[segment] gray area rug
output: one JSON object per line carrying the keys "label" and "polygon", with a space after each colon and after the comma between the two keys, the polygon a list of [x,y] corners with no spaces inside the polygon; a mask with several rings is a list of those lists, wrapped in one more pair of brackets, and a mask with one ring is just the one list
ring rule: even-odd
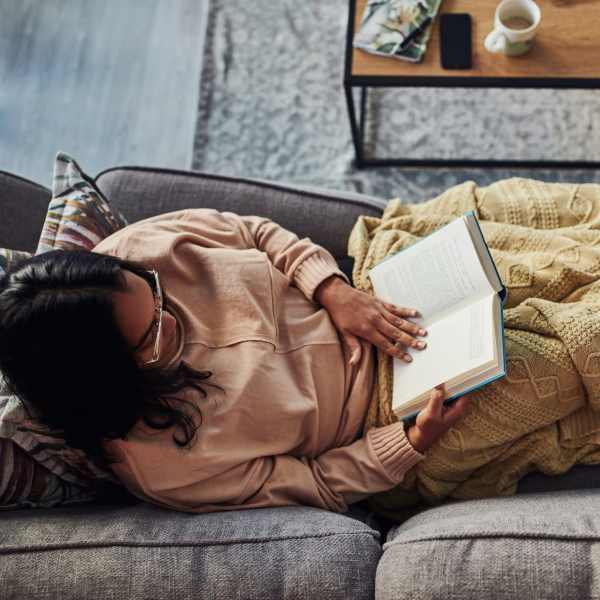
{"label": "gray area rug", "polygon": [[[400,197],[405,203],[430,199],[452,186],[471,179],[481,186],[512,176],[529,177],[543,181],[600,182],[599,170],[487,169],[381,167],[356,170],[343,84],[345,41],[348,13],[348,0],[307,0],[303,3],[289,0],[211,0],[204,56],[192,169],[242,177],[253,177],[358,192],[386,199]],[[600,160],[600,90],[557,90],[422,88],[371,89],[368,107],[367,156],[385,157],[556,160]]]}

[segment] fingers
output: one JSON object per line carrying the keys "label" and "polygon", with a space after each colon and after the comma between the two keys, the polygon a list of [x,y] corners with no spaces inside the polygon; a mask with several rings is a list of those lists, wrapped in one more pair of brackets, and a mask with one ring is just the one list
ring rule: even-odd
{"label": "fingers", "polygon": [[451,425],[459,419],[466,413],[470,403],[470,397],[468,394],[461,397],[451,405],[444,404],[447,399],[447,391],[444,383],[432,389],[429,403],[427,407],[433,415],[441,418],[446,425]]}
{"label": "fingers", "polygon": [[416,340],[413,336],[419,335],[423,336],[427,334],[426,330],[402,317],[388,309],[384,307],[377,326],[381,334],[395,342],[398,341],[406,346],[415,348],[421,350],[427,346],[426,342],[420,340]]}
{"label": "fingers", "polygon": [[470,405],[470,397],[468,394],[461,397],[450,406],[444,404],[447,399],[447,393],[446,384],[442,383],[431,390],[430,398],[428,403],[423,410],[423,414],[427,420],[436,421],[440,424],[443,424],[444,429],[448,429],[466,413]]}
{"label": "fingers", "polygon": [[383,307],[383,313],[389,322],[397,327],[415,335],[427,336],[427,331],[420,326],[420,325],[408,320],[408,317],[418,318],[422,317],[416,309],[400,308],[388,303],[382,303]]}
{"label": "fingers", "polygon": [[444,422],[451,426],[453,424],[465,415],[470,405],[470,398],[468,394],[463,396],[456,401],[453,406],[447,408],[447,409],[443,416]]}
{"label": "fingers", "polygon": [[444,382],[432,389],[430,396],[430,400],[427,406],[429,410],[431,415],[436,417],[441,418],[443,405],[447,395],[445,386]]}
{"label": "fingers", "polygon": [[376,299],[377,312],[369,320],[369,325],[365,324],[365,328],[361,335],[385,353],[395,357],[408,363],[412,362],[412,357],[406,351],[407,347],[423,350],[427,344],[421,340],[417,340],[410,334],[426,336],[428,332],[418,325],[409,321],[407,317],[421,317],[416,309],[401,307]]}
{"label": "fingers", "polygon": [[375,331],[370,334],[369,340],[384,352],[406,362],[412,362],[412,357],[407,353],[405,351],[404,347],[400,346],[401,347],[396,346],[387,338],[382,335],[379,332]]}
{"label": "fingers", "polygon": [[392,313],[404,318],[410,317],[414,317],[418,318],[421,316],[417,309],[397,306],[393,304],[387,302],[381,301],[382,306]]}

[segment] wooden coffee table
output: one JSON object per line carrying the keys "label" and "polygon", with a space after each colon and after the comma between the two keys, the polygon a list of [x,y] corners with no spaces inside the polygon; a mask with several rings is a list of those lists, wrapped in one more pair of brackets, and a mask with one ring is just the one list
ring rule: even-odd
{"label": "wooden coffee table", "polygon": [[[367,0],[349,0],[349,14],[347,34],[344,83],[357,167],[376,166],[432,166],[600,168],[600,161],[473,160],[366,158],[364,154],[364,137],[367,96],[369,87],[402,87],[406,86],[435,87],[592,89],[600,87],[600,0],[536,0],[542,12],[542,20],[532,49],[521,57],[509,57],[489,53],[484,46],[484,39],[492,29],[498,0],[443,0],[435,20],[422,63],[412,63],[392,58],[376,56],[352,47],[354,34],[358,29]],[[470,13],[472,18],[472,68],[468,70],[446,70],[441,67],[440,52],[439,15],[446,12],[457,13]],[[356,87],[361,88],[359,123],[352,90]]]}

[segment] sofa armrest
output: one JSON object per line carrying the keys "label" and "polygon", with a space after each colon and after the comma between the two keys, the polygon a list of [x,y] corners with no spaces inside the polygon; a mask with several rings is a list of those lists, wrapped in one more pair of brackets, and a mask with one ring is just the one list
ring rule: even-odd
{"label": "sofa armrest", "polygon": [[4,171],[0,171],[0,247],[34,252],[37,247],[51,197],[51,190],[43,186],[24,178]]}
{"label": "sofa armrest", "polygon": [[180,171],[169,169],[125,166],[112,168],[99,173],[95,180],[96,184],[112,204],[120,210],[130,223],[159,214],[187,208],[213,208],[220,211],[230,211],[242,215],[257,215],[267,217],[302,238],[307,237],[330,252],[352,282],[353,259],[347,255],[347,242],[351,230],[359,215],[381,216],[386,202],[380,199],[345,191],[334,191],[320,188],[255,179],[231,177],[194,171]]}

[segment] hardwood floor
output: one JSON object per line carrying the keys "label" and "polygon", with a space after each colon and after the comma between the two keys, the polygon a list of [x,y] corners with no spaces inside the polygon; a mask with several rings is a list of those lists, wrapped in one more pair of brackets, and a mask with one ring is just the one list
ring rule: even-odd
{"label": "hardwood floor", "polygon": [[0,0],[0,170],[8,171],[51,187],[55,153],[60,150],[72,155],[87,173],[94,176],[103,169],[120,165],[137,165],[190,169],[208,4],[207,0]]}

